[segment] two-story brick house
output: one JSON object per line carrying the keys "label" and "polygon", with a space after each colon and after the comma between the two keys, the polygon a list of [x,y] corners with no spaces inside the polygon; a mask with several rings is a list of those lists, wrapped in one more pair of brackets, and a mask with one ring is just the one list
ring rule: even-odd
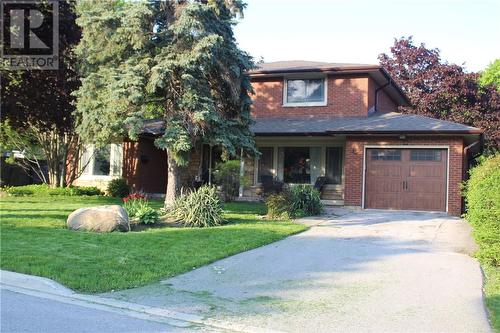
{"label": "two-story brick house", "polygon": [[[365,208],[445,211],[458,216],[461,211],[460,185],[467,167],[468,155],[481,147],[482,130],[472,127],[415,115],[396,114],[398,107],[408,105],[407,97],[379,65],[342,64],[299,61],[287,61],[262,64],[250,73],[254,90],[252,113],[255,123],[252,128],[261,157],[243,159],[242,170],[251,181],[250,185],[240,191],[240,200],[255,200],[260,198],[258,190],[263,179],[273,178],[289,184],[314,184],[319,177],[327,177],[322,195],[327,203]],[[134,189],[152,193],[164,193],[166,188],[166,154],[153,146],[153,139],[163,132],[163,124],[159,121],[150,121],[145,127],[143,135],[138,142],[125,142],[94,154],[83,175],[77,180],[77,184],[103,184],[112,177],[122,175]],[[218,160],[218,148],[199,146],[192,153],[189,165],[182,174],[186,187],[200,181],[210,181],[210,171]]]}

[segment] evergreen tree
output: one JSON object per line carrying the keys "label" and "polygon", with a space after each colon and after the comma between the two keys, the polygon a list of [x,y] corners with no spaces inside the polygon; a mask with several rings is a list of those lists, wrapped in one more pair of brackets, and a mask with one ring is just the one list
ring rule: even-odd
{"label": "evergreen tree", "polygon": [[168,181],[165,205],[170,205],[180,191],[179,167],[187,163],[188,154],[196,144],[202,143],[221,146],[226,156],[236,156],[241,148],[250,153],[256,152],[253,136],[249,129],[251,100],[248,94],[252,92],[250,80],[246,72],[254,66],[249,55],[238,48],[232,29],[235,23],[235,15],[240,14],[246,5],[237,0],[145,1],[117,1],[85,1],[79,3],[77,23],[82,27],[83,37],[76,51],[82,61],[82,84],[78,93],[77,111],[82,120],[78,127],[79,132],[87,141],[102,145],[126,136],[135,139],[139,135],[144,119],[161,118],[165,121],[165,133],[154,141],[156,146],[167,151],[168,161]]}

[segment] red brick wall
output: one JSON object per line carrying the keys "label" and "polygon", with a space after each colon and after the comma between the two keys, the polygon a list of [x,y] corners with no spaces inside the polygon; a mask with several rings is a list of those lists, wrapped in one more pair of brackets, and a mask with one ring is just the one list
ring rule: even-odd
{"label": "red brick wall", "polygon": [[123,162],[122,177],[126,179],[132,190],[137,191],[143,191],[149,193],[165,193],[167,181],[167,157],[166,152],[155,147],[153,139],[142,138],[137,141],[125,141],[123,144]]}
{"label": "red brick wall", "polygon": [[[143,191],[149,193],[159,193],[163,194],[166,192],[167,178],[167,152],[154,146],[154,139],[142,138],[138,141],[125,141],[123,144],[123,162],[122,177],[126,179],[129,185],[133,191]],[[185,189],[191,187],[195,178],[198,174],[201,155],[199,149],[191,152],[189,158],[189,165],[181,167],[180,177],[182,185]]]}
{"label": "red brick wall", "polygon": [[388,94],[383,91],[379,91],[377,104],[378,102],[378,111],[381,112],[385,113],[390,112],[395,112],[399,111],[397,106],[394,102],[388,95]]}
{"label": "red brick wall", "polygon": [[[383,89],[378,92],[378,102],[377,100],[378,107],[378,111],[383,113],[390,112],[397,112],[398,110],[397,104],[396,104]],[[376,89],[380,87],[373,79],[370,79],[368,86],[368,108],[369,110],[375,107],[375,102],[376,98],[375,97]]]}
{"label": "red brick wall", "polygon": [[344,195],[345,205],[350,206],[362,206],[363,161],[364,145],[445,145],[450,147],[449,173],[448,213],[458,216],[461,214],[461,200],[460,185],[462,178],[463,139],[458,137],[454,138],[450,137],[432,138],[410,137],[406,140],[399,140],[395,138],[379,138],[347,137],[346,141],[345,162],[345,191]]}
{"label": "red brick wall", "polygon": [[301,107],[283,107],[283,86],[284,82],[282,77],[272,78],[256,78],[252,80],[252,85],[256,94],[252,98],[253,101],[252,112],[253,117],[279,117],[321,115],[336,116],[367,116],[369,100],[368,91],[369,76],[329,76],[328,80],[327,97],[327,106]]}

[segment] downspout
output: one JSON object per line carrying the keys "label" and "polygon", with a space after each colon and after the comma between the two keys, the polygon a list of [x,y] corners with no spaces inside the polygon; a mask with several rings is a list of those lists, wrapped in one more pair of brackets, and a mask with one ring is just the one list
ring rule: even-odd
{"label": "downspout", "polygon": [[384,89],[392,83],[392,79],[389,79],[387,83],[385,85],[381,86],[375,90],[375,99],[374,106],[375,112],[378,112],[378,95],[379,91],[383,90]]}

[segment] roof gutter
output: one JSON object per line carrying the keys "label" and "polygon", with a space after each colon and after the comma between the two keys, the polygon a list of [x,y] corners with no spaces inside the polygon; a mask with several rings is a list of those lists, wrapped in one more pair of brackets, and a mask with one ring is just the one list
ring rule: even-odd
{"label": "roof gutter", "polygon": [[444,137],[461,135],[474,134],[480,134],[483,132],[477,131],[472,131],[456,130],[448,131],[444,132],[436,130],[419,130],[415,131],[335,131],[313,132],[295,132],[291,133],[283,132],[264,132],[266,133],[259,132],[253,134],[257,137],[272,136],[333,136],[337,135],[354,136],[363,136],[367,135],[380,136],[397,136],[401,135],[410,136],[415,136],[428,135]]}

